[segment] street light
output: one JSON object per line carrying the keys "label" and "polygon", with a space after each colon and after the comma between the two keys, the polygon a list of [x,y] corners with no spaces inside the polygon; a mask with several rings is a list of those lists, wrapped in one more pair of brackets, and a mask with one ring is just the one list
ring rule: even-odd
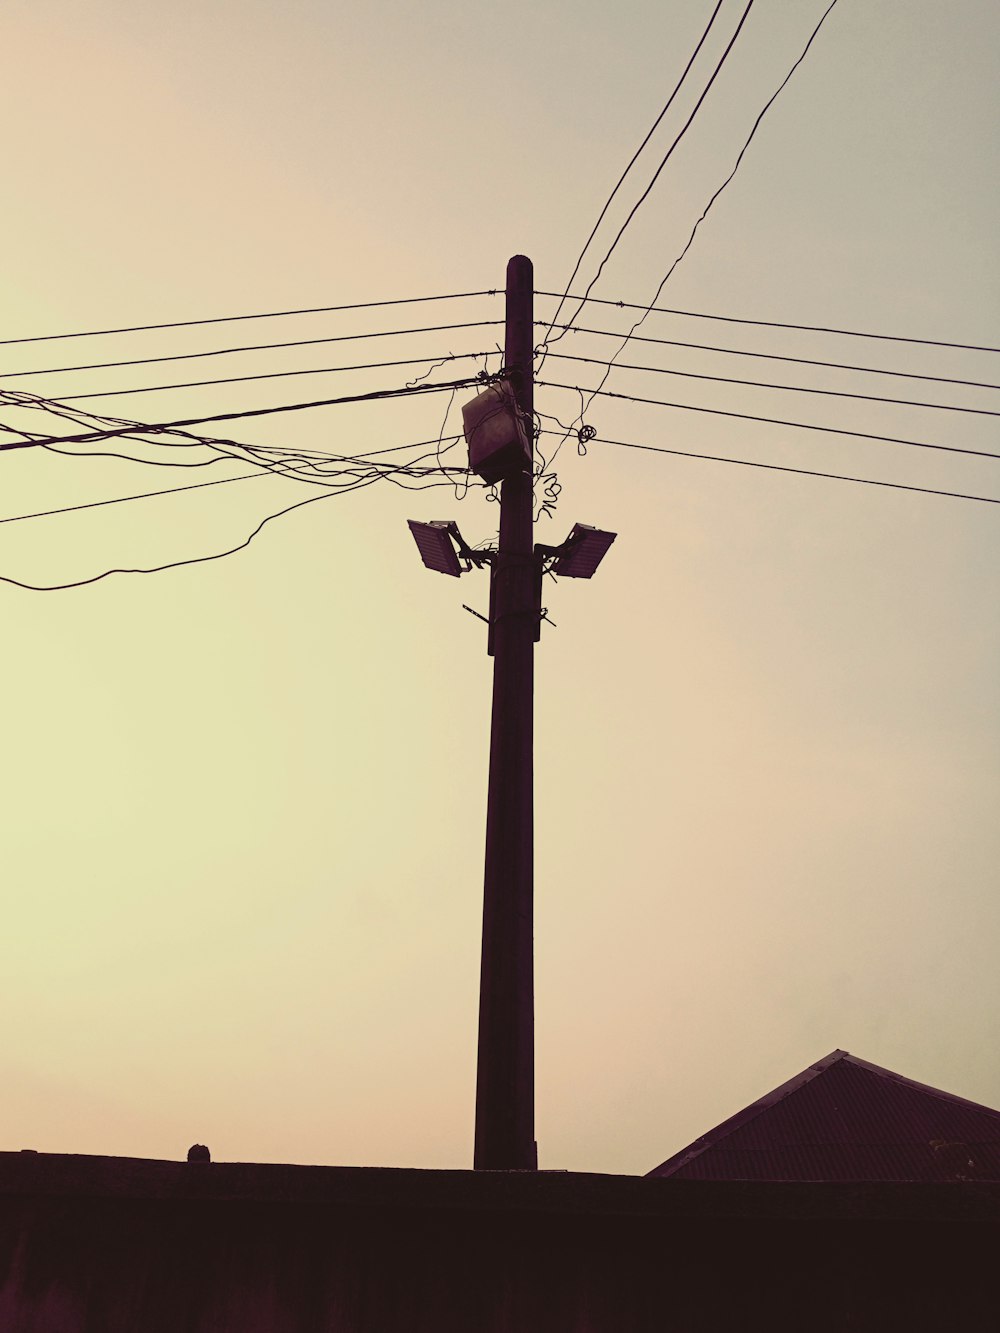
{"label": "street light", "polygon": [[559,576],[590,579],[618,534],[577,522],[561,547],[552,548],[540,546],[536,548],[545,554],[555,556],[550,571]]}
{"label": "street light", "polygon": [[489,565],[493,562],[495,552],[492,548],[474,549],[468,546],[454,521],[444,520],[424,522],[413,520],[407,520],[424,565],[435,571],[455,576],[468,572],[473,568]]}
{"label": "street light", "polygon": [[423,522],[412,520],[407,521],[424,565],[434,571],[458,577],[463,573],[452,538],[451,530],[456,526],[450,521],[437,521]]}

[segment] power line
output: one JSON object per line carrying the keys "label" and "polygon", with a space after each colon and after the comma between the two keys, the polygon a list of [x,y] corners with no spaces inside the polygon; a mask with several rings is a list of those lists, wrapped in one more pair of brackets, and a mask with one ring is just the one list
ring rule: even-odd
{"label": "power line", "polygon": [[[58,591],[90,585],[116,574],[151,574],[185,566],[206,563],[225,558],[246,548],[270,522],[306,505],[366,487],[381,479],[398,481],[384,472],[368,476],[363,475],[336,490],[327,490],[324,494],[312,496],[265,517],[243,541],[225,551],[144,568],[117,567],[88,578],[55,585],[34,585],[0,574],[0,581],[29,591]],[[58,509],[0,519],[4,523],[49,516],[159,496],[268,475],[277,475],[299,481],[315,480],[290,475],[291,460],[270,470],[158,491],[65,507]],[[421,475],[431,475],[438,472],[467,470],[435,467],[421,470]],[[450,482],[430,482],[429,486],[450,485]],[[407,468],[395,469],[405,475],[410,475]],[[440,448],[441,440],[433,442]],[[415,445],[399,447],[423,447]]]}
{"label": "power line", "polygon": [[[4,524],[92,509],[183,492],[267,476],[278,476],[308,484],[312,479],[293,475],[294,458],[309,458],[323,461],[356,463],[367,462],[375,455],[396,452],[446,443],[450,445],[461,437],[451,436],[439,440],[429,440],[372,451],[368,455],[353,456],[322,454],[312,451],[296,451],[263,446],[254,446],[253,451],[262,450],[294,455],[293,458],[277,460],[275,465],[258,468],[253,472],[197,483],[193,483],[119,497],[81,503],[49,510],[0,518],[0,524]],[[430,472],[468,472],[463,468],[433,468]]]}
{"label": "power line", "polygon": [[[311,375],[328,374],[403,366],[422,365],[434,360],[431,356],[410,359],[357,365],[273,372],[234,377],[227,377],[188,382],[76,394],[62,395],[58,401],[66,402],[191,388]],[[488,351],[465,354],[449,354],[436,360],[438,365],[464,359],[477,360],[496,353],[495,348],[492,353]]]}
{"label": "power line", "polygon": [[[210,562],[224,558],[246,548],[268,523],[304,506],[328,499],[345,492],[328,492],[323,494],[311,496],[264,518],[243,542],[222,552],[170,562],[154,567],[139,568],[121,567],[110,569],[92,577],[56,585],[32,585],[8,576],[0,575],[0,581],[31,591],[58,591],[90,585],[116,574],[153,574],[184,566]],[[359,483],[354,489],[368,483]]]}
{"label": "power line", "polygon": [[[1000,498],[995,498],[857,477],[844,474],[836,474],[731,457],[711,455],[617,440],[597,439],[598,443],[680,457],[701,459],[779,472],[845,481],[859,484],[986,503],[1000,504]],[[540,433],[548,435],[561,435],[561,432],[546,429]]]}
{"label": "power line", "polygon": [[367,451],[362,455],[353,456],[339,455],[317,450],[292,448],[285,446],[257,445],[247,445],[233,440],[216,440],[210,437],[205,439],[204,444],[222,444],[251,449],[255,453],[270,453],[290,455],[295,457],[316,459],[322,461],[355,461],[359,459],[367,460],[374,457],[390,453],[401,452],[405,450],[446,444],[450,445],[464,437],[456,434],[408,444]]}
{"label": "power line", "polygon": [[544,387],[560,388],[575,392],[611,397],[645,405],[652,405],[783,426],[874,441],[898,444],[924,449],[995,459],[1000,459],[1000,453],[923,442],[897,437],[794,421],[715,408],[670,402],[623,394],[601,389],[583,390],[577,386],[540,381],[535,382]]}
{"label": "power line", "polygon": [[[63,457],[76,459],[99,458],[115,458],[148,466],[187,470],[207,467],[232,460],[236,456],[225,453],[221,453],[209,459],[192,462],[141,457],[112,450],[81,451],[60,449],[52,444],[40,439],[33,439],[31,443],[36,444],[46,451]],[[188,445],[173,445],[174,448],[194,448],[199,442],[193,442]],[[144,443],[157,443],[151,440]]]}
{"label": "power line", "polygon": [[394,330],[230,347],[207,351],[57,367],[53,367],[5,373],[3,379],[43,376],[73,372],[127,367],[206,358],[248,352],[276,350],[325,344],[383,338],[422,333],[462,330],[471,328],[494,327],[504,322],[499,320],[493,320],[446,325]]}
{"label": "power line", "polygon": [[[655,304],[667,282],[688,252],[701,225],[716,201],[734,178],[765,115],[788,83],[805,58],[820,29],[838,1],[831,0],[810,35],[801,53],[757,116],[729,174],[711,196],[693,226],[686,243],[672,263],[659,284],[650,306]],[[646,311],[633,327],[632,332],[644,321],[650,311],[648,307]],[[617,354],[612,360],[617,360]]]}
{"label": "power line", "polygon": [[[602,389],[611,373],[612,367],[632,336],[648,316],[650,307],[655,305],[666,283],[690,249],[701,223],[705,218],[713,205],[735,175],[765,115],[787,84],[806,56],[821,27],[838,1],[831,0],[810,35],[801,53],[777,88],[757,116],[732,169],[727,177],[712,195],[693,227],[686,243],[663,276],[649,305],[640,317],[635,321],[619,347],[613,355],[598,387]],[[585,294],[589,296],[593,283]],[[587,407],[581,410],[580,420]]]}
{"label": "power line", "polygon": [[559,300],[559,304],[549,326],[549,332],[555,323],[569,294],[569,290],[578,273],[586,253],[618,192],[629,173],[676,98],[711,30],[722,4],[722,0],[718,0],[695,48],[664,106],[619,178],[603,207],[581,251],[568,281],[566,291]]}
{"label": "power line", "polygon": [[[881,396],[795,385],[756,381],[732,377],[716,376],[667,368],[615,362],[619,369],[662,374],[706,381],[850,399],[896,405],[900,405],[997,417],[1000,411],[949,404],[931,403],[920,400],[907,400]],[[606,367],[612,364],[603,360],[553,352],[548,353],[554,358],[580,362]]]}
{"label": "power line", "polygon": [[[253,460],[282,475],[302,474],[302,463],[308,470],[307,480],[324,484],[340,476],[370,475],[375,479],[397,480],[401,477],[420,479],[432,475],[458,474],[464,478],[468,478],[468,468],[441,465],[441,457],[450,450],[461,436],[441,436],[437,438],[353,456],[341,455],[312,456],[283,451],[288,456],[273,460],[261,457],[262,452],[251,446],[243,446]],[[375,461],[376,455],[420,448],[429,450],[405,463]],[[435,458],[435,465],[431,467],[419,467],[426,458]],[[346,464],[351,466],[332,468],[323,465]]]}
{"label": "power line", "polygon": [[338,312],[401,305],[498,295],[495,288],[481,291],[465,292],[442,295],[317,307],[261,312],[231,316],[128,326],[0,340],[0,346],[5,346],[38,342],[187,327],[262,319],[281,318],[301,315]]}
{"label": "power line", "polygon": [[[724,354],[868,374],[872,374],[966,387],[998,390],[1000,384],[886,369],[832,361],[705,344],[632,333],[628,340],[662,346],[681,347]],[[601,337],[620,338],[622,333],[576,325],[560,325],[563,330]],[[536,326],[540,326],[541,321],[536,321]]]}
{"label": "power line", "polygon": [[[688,130],[724,65],[740,33],[755,0],[748,0],[734,32],[711,74],[706,85],[688,118],[668,148],[645,190],[631,209],[608,250],[598,266],[597,271],[586,289],[585,295],[588,295],[601,276],[604,268],[638,210],[651,192],[660,174]],[[571,322],[579,313],[579,308],[571,318]]]}
{"label": "power line", "polygon": [[[397,467],[371,460],[377,453],[394,451],[377,451],[355,456],[341,456],[288,449],[284,450],[205,438],[180,447],[196,447],[200,445],[214,449],[222,448],[226,443],[245,452],[237,454],[224,450],[208,460],[196,462],[176,462],[111,452],[81,452],[59,449],[39,441],[44,450],[72,459],[103,457],[117,458],[149,466],[189,470],[211,466],[221,463],[257,460],[266,468],[274,470],[286,462],[291,467],[296,458],[320,476],[337,475],[322,471],[321,464],[338,462],[369,469],[383,469],[384,473],[401,472],[412,475],[413,463]],[[288,456],[271,461],[261,455],[274,452]],[[457,471],[465,473],[467,469],[438,468],[443,472]],[[457,437],[442,437],[440,443]],[[437,439],[424,444],[438,444]]]}
{"label": "power line", "polygon": [[[252,473],[189,484],[136,494],[67,506],[49,510],[11,516],[0,518],[0,524],[4,524],[64,514],[177,493],[272,475],[281,476],[282,472],[266,469],[257,469]],[[292,476],[291,480],[301,480]]]}
{"label": "power line", "polygon": [[179,428],[216,421],[238,420],[350,403],[365,402],[419,395],[481,385],[482,381],[475,378],[467,378],[458,381],[420,385],[409,388],[375,391],[371,393],[282,405],[273,407],[207,415],[158,423],[128,423],[104,430],[66,436],[56,436],[0,443],[0,452],[44,445],[89,442],[125,435],[168,432]]}
{"label": "power line", "polygon": [[[179,430],[170,433],[184,436],[186,441],[145,440],[140,442],[159,447],[186,449],[202,447],[217,451],[215,457],[195,462],[178,462],[107,450],[89,451],[60,449],[43,437],[33,434],[29,435],[23,447],[34,445],[61,456],[74,459],[98,457],[117,458],[149,466],[189,469],[207,467],[231,461],[258,461],[264,468],[277,468],[283,460],[272,463],[261,456],[270,453],[288,455],[287,466],[291,468],[293,459],[305,460],[310,468],[324,477],[331,475],[321,470],[320,464],[330,462],[349,463],[370,469],[382,468],[385,472],[412,472],[412,463],[400,469],[371,461],[376,456],[433,444],[439,448],[447,441],[450,446],[459,436],[440,437],[436,440],[368,451],[361,455],[349,456],[332,454],[328,452],[250,444],[232,439],[195,435]],[[144,423],[91,415],[96,420],[111,423],[112,427],[131,426],[137,433],[146,430]],[[61,404],[40,400],[31,404],[57,413]],[[442,472],[459,471],[464,473],[466,469],[440,468]],[[0,429],[11,431],[11,427],[0,425]],[[62,441],[70,437],[57,437]]]}
{"label": "power line", "polygon": [[[994,353],[1000,353],[1000,347],[969,344],[901,335],[846,329],[830,326],[817,326],[739,317],[651,305],[647,306],[620,300],[578,296],[567,293],[567,299],[590,304],[596,304],[625,309],[641,310],[700,319],[760,327],[832,334],[853,337],[934,347]],[[560,299],[558,293],[537,291],[538,296]]]}
{"label": "power line", "polygon": [[[447,442],[449,446],[461,436],[439,436],[438,439],[366,451],[363,455],[347,456],[302,448],[289,448],[248,443],[230,438],[200,435],[175,428],[166,433],[183,437],[184,441],[155,439],[138,442],[173,450],[203,447],[222,451],[218,456],[206,461],[188,464],[159,460],[111,451],[62,450],[56,447],[44,437],[0,423],[0,430],[20,434],[26,438],[9,447],[28,447],[35,445],[68,458],[113,457],[148,465],[168,467],[203,467],[226,461],[247,461],[246,455],[263,462],[261,455],[271,453],[322,462],[349,462],[370,464],[373,457],[434,444],[438,447]],[[86,417],[113,430],[124,427],[131,428],[133,434],[156,434],[157,428],[135,420],[116,418],[76,409],[63,410],[63,402],[25,395],[12,399],[15,406],[41,409],[81,424],[91,424],[80,419]],[[64,442],[74,437],[59,436],[54,438]],[[238,454],[227,452],[240,449]]]}

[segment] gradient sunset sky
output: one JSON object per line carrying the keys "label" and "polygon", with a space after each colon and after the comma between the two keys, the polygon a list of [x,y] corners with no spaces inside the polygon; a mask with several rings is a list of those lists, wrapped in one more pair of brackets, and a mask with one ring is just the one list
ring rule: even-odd
{"label": "gradient sunset sky", "polygon": [[[490,675],[483,626],[461,608],[487,609],[484,575],[450,581],[422,568],[404,520],[456,517],[470,542],[493,537],[497,511],[482,496],[376,487],[289,514],[228,560],[42,594],[3,584],[1,1148],[175,1158],[202,1141],[217,1159],[449,1167],[471,1166]],[[999,1106],[1000,506],[627,450],[598,441],[559,454],[560,502],[538,539],[558,542],[577,519],[621,534],[593,581],[551,586],[536,678],[536,929],[537,1129],[541,1167],[640,1173],[835,1047],[990,1106]],[[5,273],[0,339],[498,288],[510,254],[529,254],[541,292],[560,292],[606,197],[670,92],[709,19],[711,1],[513,4],[186,0],[13,0],[4,7]],[[659,300],[682,310],[998,347],[997,87],[1000,9],[988,0],[839,0]],[[66,366],[504,317],[501,295],[457,302],[2,347],[0,385],[57,397],[207,378],[492,350],[501,325],[144,367],[45,373]],[[757,0],[724,70],[593,291],[610,300],[648,301],[827,5],[825,0]],[[0,526],[0,575],[43,585],[225,550],[308,488],[267,478]],[[1000,498],[1000,461],[601,398],[587,414],[599,437]],[[616,369],[607,386],[616,392],[997,453],[996,416],[800,394]],[[641,331],[668,339],[1000,385],[1000,354],[654,315]],[[625,362],[1000,412],[997,391],[671,347],[632,344]],[[186,483],[179,470],[25,450],[0,454],[3,519]],[[437,437],[448,394],[227,424],[238,440],[352,453]],[[420,366],[87,399],[89,410],[155,421],[401,386]],[[702,90],[744,4],[725,0],[713,37],[610,214],[584,283]],[[539,388],[535,406],[567,420],[580,405],[575,391]],[[547,378],[592,387],[594,366],[550,360]],[[592,306],[580,324],[627,329],[625,311]],[[560,348],[605,356],[615,343],[574,333]]]}

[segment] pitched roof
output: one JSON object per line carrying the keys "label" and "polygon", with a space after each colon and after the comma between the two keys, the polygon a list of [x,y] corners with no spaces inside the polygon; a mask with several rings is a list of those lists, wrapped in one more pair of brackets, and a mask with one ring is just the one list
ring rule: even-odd
{"label": "pitched roof", "polygon": [[833,1181],[928,1181],[983,1180],[1000,1181],[1000,1112],[918,1083],[838,1049],[727,1120],[647,1174],[691,1179]]}

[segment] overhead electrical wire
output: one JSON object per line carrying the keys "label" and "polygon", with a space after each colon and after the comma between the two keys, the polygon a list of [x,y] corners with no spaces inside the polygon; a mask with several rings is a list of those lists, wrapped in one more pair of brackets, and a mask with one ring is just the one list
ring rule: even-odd
{"label": "overhead electrical wire", "polygon": [[[989,416],[1000,417],[1000,410],[985,409],[954,404],[944,404],[835,390],[806,386],[757,381],[733,377],[717,376],[668,368],[617,362],[618,369],[655,373],[699,380],[775,390],[851,399],[856,400]],[[548,354],[555,359],[581,362],[601,366],[608,366],[608,361],[552,351]]]}
{"label": "overhead electrical wire", "polygon": [[367,402],[422,395],[473,386],[480,386],[482,381],[476,378],[467,378],[457,381],[418,385],[413,387],[372,392],[257,409],[203,415],[157,423],[117,425],[107,429],[73,435],[0,442],[0,451],[28,448],[46,444],[55,445],[88,442],[135,434],[169,432],[178,428],[218,421],[240,420],[344,404]]}
{"label": "overhead electrical wire", "polygon": [[[199,469],[232,460],[236,456],[226,453],[218,453],[208,460],[188,461],[143,457],[112,450],[96,450],[82,451],[61,449],[45,439],[31,439],[31,443],[41,448],[46,452],[73,459],[110,458],[139,463],[148,466],[186,470]],[[176,448],[193,448],[198,446],[199,442],[170,446]]]}
{"label": "overhead electrical wire", "polygon": [[[450,451],[462,436],[456,435],[446,436],[442,434],[435,438],[382,450],[373,450],[359,455],[319,455],[288,450],[278,451],[282,456],[272,461],[260,456],[265,453],[274,451],[247,445],[241,446],[250,457],[231,455],[241,461],[258,461],[282,475],[288,475],[284,468],[291,467],[298,471],[296,460],[310,469],[309,479],[324,481],[342,475],[369,474],[390,480],[402,476],[418,478],[433,475],[451,476],[455,474],[468,475],[468,468],[440,464],[441,457]],[[424,449],[428,451],[406,462],[382,462],[377,456],[411,449]],[[435,465],[431,467],[419,466],[426,458],[435,458]]]}
{"label": "overhead electrical wire", "polygon": [[661,111],[615,184],[581,250],[568,281],[566,291],[559,299],[559,304],[552,319],[552,325],[557,320],[565,302],[569,297],[569,290],[578,273],[584,258],[601,224],[629,173],[674,102],[696,59],[709,35],[724,0],[717,0],[706,26],[694,50]]}
{"label": "overhead electrical wire", "polygon": [[[801,53],[758,114],[730,172],[711,196],[691,230],[687,241],[672,263],[662,279],[650,304],[650,308],[655,304],[668,280],[687,254],[696,236],[698,230],[716,201],[734,178],[761,123],[768,111],[803,61],[825,21],[838,1],[831,0],[810,35]],[[633,327],[633,331],[642,323],[649,313],[649,308]]]}
{"label": "overhead electrical wire", "polygon": [[[987,389],[1000,389],[1000,384],[875,367],[739,348],[733,348],[633,333],[628,336],[630,341],[662,346],[680,347],[723,354],[825,368],[960,386]],[[560,325],[567,331],[601,337],[618,338],[624,336],[619,332],[597,329],[579,325]],[[606,366],[614,361],[603,361]]]}
{"label": "overhead electrical wire", "polygon": [[[372,481],[384,480],[407,489],[423,489],[441,484],[457,484],[456,477],[460,476],[469,485],[467,468],[443,465],[440,458],[450,450],[456,437],[448,437],[451,443],[445,444],[444,437],[440,440],[422,442],[423,446],[433,445],[432,449],[407,462],[393,463],[373,462],[371,456],[327,460],[328,464],[342,464],[336,467],[324,467],[316,460],[297,460],[293,457],[271,460],[261,459],[252,449],[248,450],[252,459],[277,475],[336,489],[351,489],[354,479],[363,478]],[[428,458],[435,458],[434,466],[419,466]],[[447,479],[442,482],[429,481],[436,475]],[[420,486],[408,487],[407,481],[419,482]],[[341,478],[352,478],[347,484]],[[408,447],[417,448],[423,447],[416,444]]]}
{"label": "overhead electrical wire", "polygon": [[[624,309],[644,310],[656,313],[759,327],[809,332],[943,348],[991,353],[1000,353],[1000,347],[946,341],[938,339],[917,338],[909,335],[881,333],[851,329],[755,319],[652,305],[648,306],[625,301],[589,296],[578,296],[568,293],[567,300],[578,300],[583,304],[595,304]],[[561,299],[558,293],[537,291],[534,295]]]}
{"label": "overhead electrical wire", "polygon": [[[202,446],[219,451],[212,458],[196,462],[182,462],[144,457],[105,451],[97,452],[84,452],[61,450],[47,443],[39,442],[45,450],[63,457],[77,459],[99,457],[117,458],[147,466],[191,470],[227,462],[245,462],[257,460],[266,468],[278,469],[282,464],[298,459],[315,473],[322,476],[331,475],[321,471],[321,463],[340,463],[363,469],[382,469],[386,472],[409,472],[413,465],[407,464],[400,468],[371,460],[378,451],[353,457],[332,455],[320,455],[294,450],[281,451],[289,457],[268,460],[260,455],[273,451],[248,444],[207,439],[177,447],[195,447]],[[465,469],[445,468],[436,469],[445,473],[456,471],[464,473]],[[229,452],[230,448],[240,449],[240,453]],[[442,442],[458,437],[442,437]],[[438,444],[437,440],[424,442],[428,444]]]}
{"label": "overhead electrical wire", "polygon": [[[96,391],[87,393],[61,395],[59,401],[66,402],[99,399],[114,396],[138,395],[156,392],[293,377],[328,374],[403,366],[422,365],[435,358],[422,357],[396,361],[391,361],[361,365],[292,370],[160,385],[144,386],[132,388]],[[463,354],[449,354],[437,360],[436,365],[440,366],[450,361],[482,359],[487,356],[497,354],[493,351]]]}
{"label": "overhead electrical wire", "polygon": [[[734,32],[711,73],[707,82],[692,111],[672,141],[647,186],[627,215],[585,291],[588,296],[600,277],[607,263],[639,209],[648,197],[662,171],[689,129],[727,60],[753,5],[754,0],[748,0]],[[543,340],[543,347],[548,346],[548,332]],[[571,317],[570,323],[576,318],[579,308]]]}
{"label": "overhead electrical wire", "polygon": [[33,376],[45,376],[72,372],[119,368],[200,359],[250,352],[277,350],[334,343],[376,339],[422,333],[462,330],[470,328],[494,327],[503,324],[503,320],[489,320],[455,324],[352,334],[230,347],[205,351],[56,367],[40,368],[4,373],[3,380]]}
{"label": "overhead electrical wire", "polygon": [[[254,529],[245,540],[223,552],[169,562],[152,567],[117,567],[87,578],[53,585],[35,585],[7,576],[0,575],[0,581],[30,591],[59,591],[90,585],[116,574],[151,574],[185,566],[206,563],[224,558],[246,548],[270,522],[308,504],[363,488],[383,478],[402,484],[397,478],[379,473],[374,475],[357,477],[336,490],[327,490],[323,493],[295,503],[265,517]],[[54,509],[0,519],[0,523],[21,521],[160,496],[269,475],[276,475],[301,482],[312,479],[290,474],[291,460],[286,460],[271,472],[261,471],[223,479]],[[422,469],[422,475],[428,477],[437,473],[466,470],[439,467]],[[395,448],[419,448],[432,443],[439,454],[442,441],[436,441]],[[428,487],[453,484],[449,481],[427,482]],[[412,464],[396,470],[407,476]]]}
{"label": "overhead electrical wire", "polygon": [[[291,471],[297,458],[330,463],[367,464],[379,468],[380,464],[370,464],[374,456],[434,446],[436,451],[445,445],[450,449],[461,437],[456,435],[406,444],[369,452],[363,455],[337,455],[306,450],[302,451],[266,446],[241,446],[255,453],[262,451],[293,455],[289,458],[276,460],[275,466],[259,468],[253,472],[234,477],[221,478],[107,499],[76,504],[55,509],[0,518],[0,524],[57,515],[215,486],[232,482],[273,475],[301,481],[308,479],[293,475]],[[421,470],[429,475],[435,473],[467,473],[467,468],[438,467]],[[408,464],[396,470],[410,475],[414,464]],[[248,459],[229,456],[232,461],[249,461]],[[323,473],[324,478],[337,474]]]}
{"label": "overhead electrical wire", "polygon": [[[391,479],[393,475],[414,475],[415,460],[401,466],[373,461],[376,456],[433,445],[438,451],[447,439],[449,449],[458,436],[449,436],[407,445],[367,451],[363,454],[351,456],[320,451],[260,446],[225,438],[197,435],[178,430],[170,433],[182,436],[184,441],[155,439],[139,442],[173,450],[203,447],[213,451],[213,457],[193,462],[140,456],[109,450],[63,450],[38,435],[31,435],[26,442],[67,458],[111,457],[151,466],[188,470],[230,462],[255,462],[264,470],[282,471],[282,475],[291,475],[289,469],[295,470],[300,477],[305,469],[309,480],[321,480],[325,484],[331,476],[347,472],[376,472]],[[144,430],[144,424],[88,414],[94,420],[113,427],[130,426],[138,434]],[[56,412],[61,403],[36,400],[29,405]],[[464,477],[466,468],[439,467],[430,470],[444,474],[461,473]],[[331,474],[322,467],[335,464],[341,465],[339,472]],[[270,453],[288,456],[271,461],[265,456]],[[0,425],[0,429],[10,430],[14,428]]]}
{"label": "overhead electrical wire", "polygon": [[262,469],[258,469],[251,473],[188,484],[135,494],[66,506],[54,509],[10,516],[0,518],[0,524],[4,524],[35,519],[119,504],[137,500],[162,496],[272,475],[283,475],[279,472],[272,472]]}
{"label": "overhead electrical wire", "polygon": [[[102,415],[76,408],[64,409],[62,402],[25,394],[8,395],[16,406],[43,410],[87,426],[92,434],[102,434],[105,427],[116,432],[129,427],[134,437],[152,433],[153,439],[137,439],[138,443],[171,450],[205,447],[213,451],[213,457],[196,462],[181,462],[106,450],[65,450],[47,442],[46,437],[0,423],[0,430],[23,435],[22,447],[34,445],[68,458],[112,457],[147,465],[185,469],[210,466],[230,461],[246,462],[253,461],[265,468],[271,467],[265,456],[270,453],[298,458],[310,470],[310,476],[329,477],[329,473],[321,470],[321,464],[349,463],[363,469],[381,468],[384,474],[398,473],[401,469],[371,462],[377,456],[433,444],[437,450],[447,441],[449,449],[458,436],[443,436],[419,443],[365,451],[363,455],[351,456],[301,448],[294,449],[248,443],[228,438],[198,434],[175,428],[162,434],[180,438],[163,439],[147,423]],[[465,472],[465,469],[439,468],[442,473]],[[58,441],[63,442],[72,437],[59,436]],[[408,472],[412,469],[412,461],[404,466]]]}
{"label": "overhead electrical wire", "polygon": [[[612,357],[598,387],[603,388],[617,359],[659,298],[666,283],[690,249],[701,223],[705,218],[713,205],[734,177],[764,117],[803,61],[826,19],[836,5],[837,0],[831,1],[812,31],[801,53],[757,116],[729,174],[712,195],[693,227],[686,243],[667,270],[645,312],[635,322]],[[592,396],[581,410],[578,420],[582,421]],[[584,294],[588,297],[596,280],[596,276]]]}
{"label": "overhead electrical wire", "polygon": [[6,339],[0,339],[0,346],[7,346],[49,341],[189,327],[236,322],[358,310],[411,304],[498,295],[496,288],[476,291],[368,302],[261,312],[246,314],[98,329]]}
{"label": "overhead electrical wire", "polygon": [[[244,541],[222,552],[174,561],[151,567],[118,567],[106,570],[99,574],[88,578],[52,585],[35,585],[1,574],[0,581],[30,591],[58,591],[91,585],[117,574],[151,574],[185,566],[212,562],[226,557],[246,548],[269,523],[295,510],[320,501],[329,499],[346,492],[328,492],[311,496],[264,518],[254,529]],[[358,489],[366,483],[360,483],[349,489]]]}
{"label": "overhead electrical wire", "polygon": [[214,440],[210,437],[206,437],[205,444],[218,443],[252,449],[256,452],[283,454],[312,458],[322,461],[351,461],[356,458],[368,459],[376,456],[404,451],[409,449],[435,446],[446,443],[451,445],[464,437],[456,434],[403,445],[394,446],[367,451],[362,455],[353,456],[333,454],[319,450],[291,448],[286,446],[260,445],[246,445],[230,440]]}
{"label": "overhead electrical wire", "polygon": [[651,405],[782,426],[829,434],[903,445],[923,449],[994,459],[1000,459],[1000,453],[925,442],[844,428],[801,422],[698,405],[670,402],[598,389],[592,390],[555,382],[535,381],[539,386],[563,389],[593,396],[599,395],[646,405]]}
{"label": "overhead electrical wire", "polygon": [[[679,457],[700,459],[766,470],[842,481],[891,489],[1000,505],[1000,498],[996,498],[859,477],[761,462],[725,456],[718,456],[597,437],[591,442]],[[561,432],[544,429],[542,434],[559,436]]]}

